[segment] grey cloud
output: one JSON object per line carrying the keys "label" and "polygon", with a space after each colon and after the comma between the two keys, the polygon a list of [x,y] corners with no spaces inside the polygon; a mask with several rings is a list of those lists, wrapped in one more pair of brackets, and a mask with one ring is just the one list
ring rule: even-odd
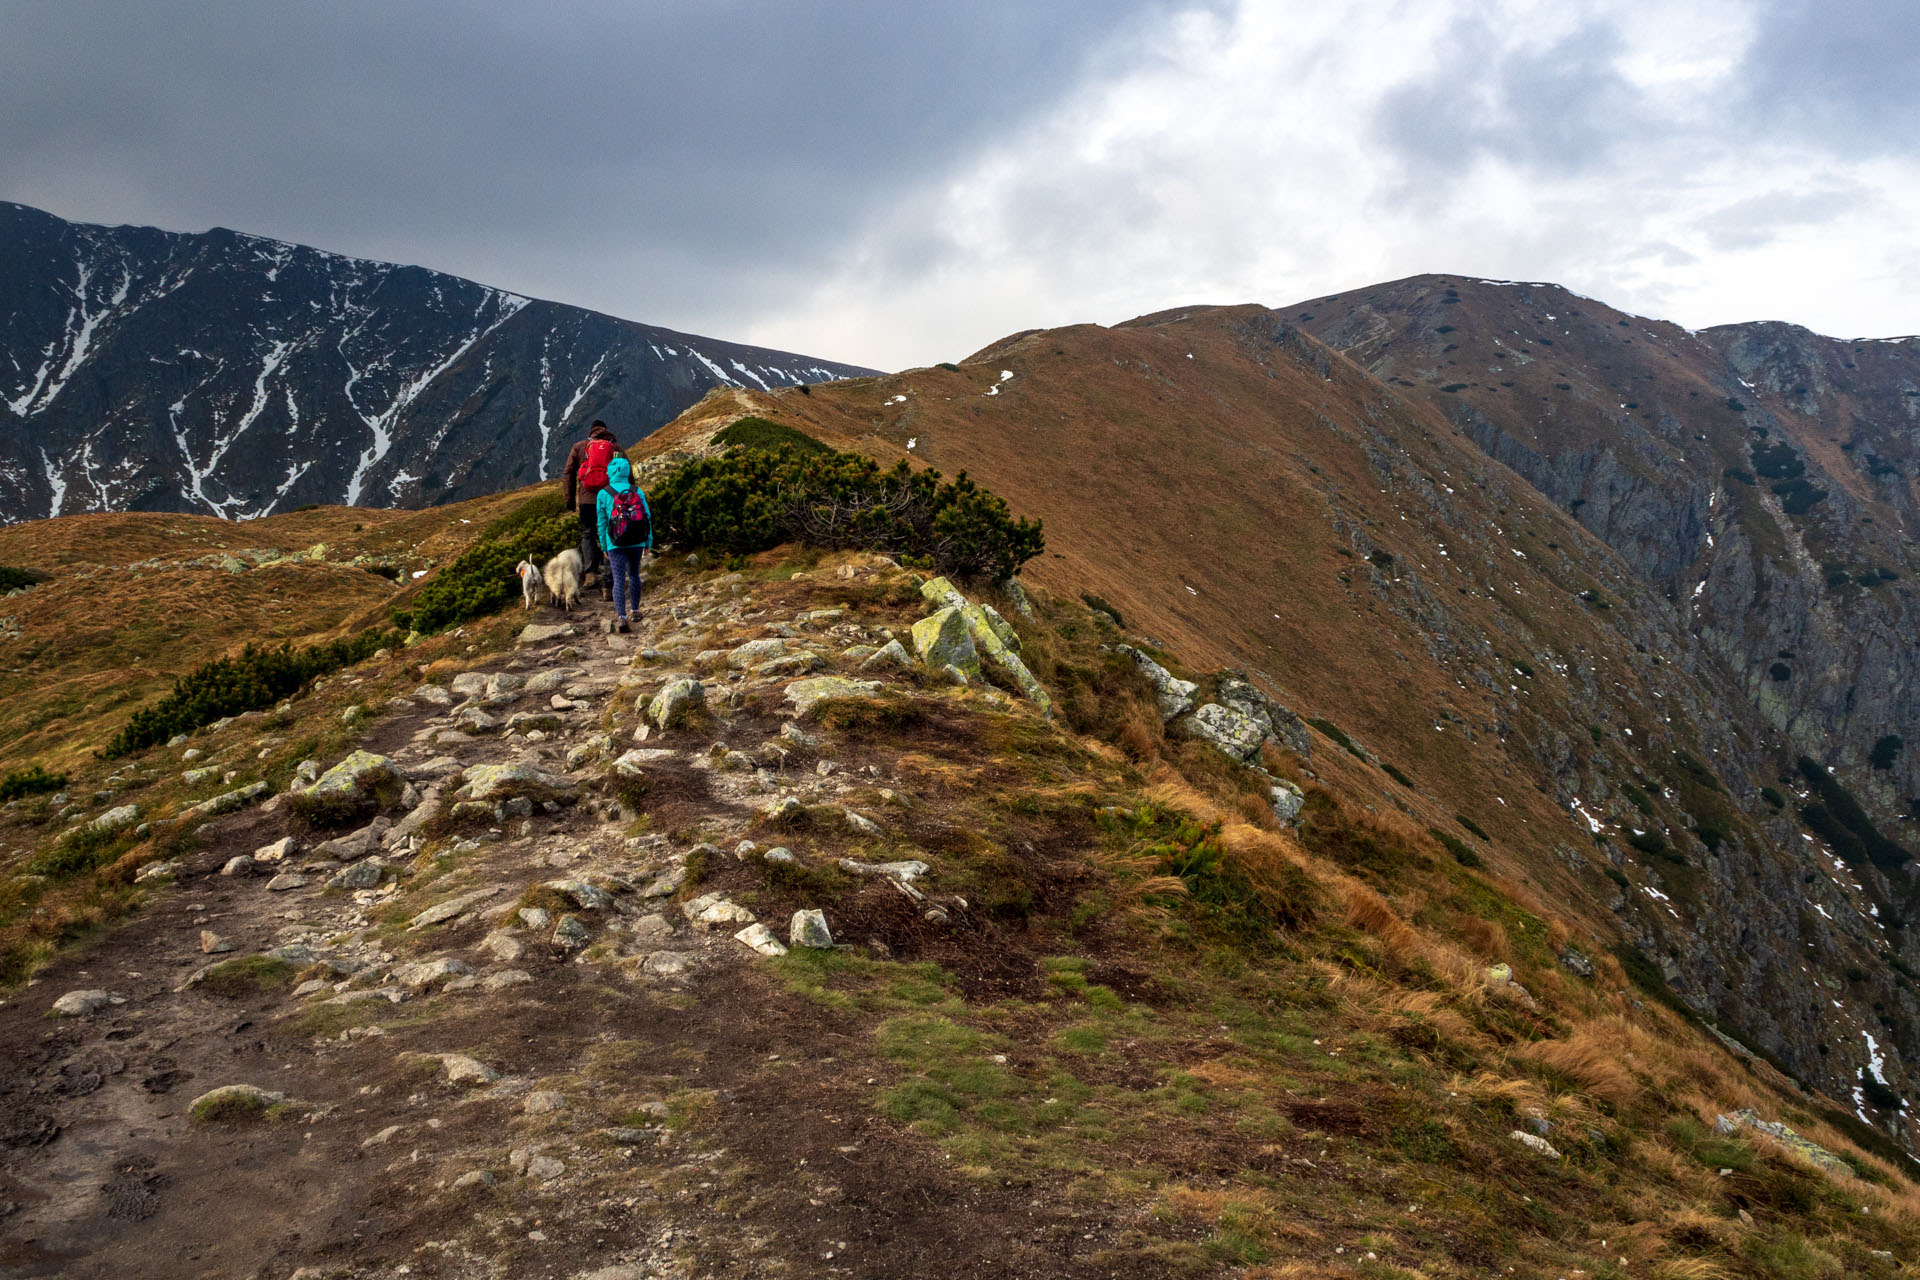
{"label": "grey cloud", "polygon": [[[702,283],[764,291],[817,269],[870,209],[942,170],[1072,89],[1095,66],[1108,68],[1137,24],[1178,7],[1173,1],[983,0],[963,6],[902,5],[891,0],[798,4],[769,0],[452,4],[374,2],[271,6],[227,0],[160,6],[1,0],[0,195],[87,220],[153,221],[189,230],[216,223],[342,250],[409,260],[612,310],[629,309],[634,295],[684,294]],[[114,192],[132,208],[99,208],[100,192]],[[608,262],[625,261],[631,275],[614,277]],[[516,264],[545,263],[538,280]]]}
{"label": "grey cloud", "polygon": [[1822,223],[1857,206],[1868,195],[1857,186],[1850,184],[1809,192],[1775,191],[1741,200],[1711,213],[1697,223],[1714,248],[1728,252],[1765,246],[1789,228]]}
{"label": "grey cloud", "polygon": [[1375,131],[1408,169],[1409,194],[1451,186],[1476,161],[1486,155],[1553,176],[1568,176],[1605,163],[1647,125],[1639,97],[1613,66],[1621,44],[1611,25],[1591,21],[1573,35],[1542,49],[1516,47],[1496,28],[1478,16],[1458,19],[1437,51],[1427,75],[1386,92],[1375,113]]}
{"label": "grey cloud", "polygon": [[1911,157],[1920,151],[1915,125],[1920,122],[1920,78],[1914,70],[1920,59],[1920,14],[1901,0],[1761,0],[1755,11],[1756,31],[1741,68],[1740,112],[1749,122],[1810,138],[1837,153],[1851,155],[1896,153]]}

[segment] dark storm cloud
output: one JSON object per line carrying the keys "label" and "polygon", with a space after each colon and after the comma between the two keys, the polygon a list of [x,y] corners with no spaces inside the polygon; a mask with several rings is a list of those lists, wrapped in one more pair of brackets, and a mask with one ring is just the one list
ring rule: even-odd
{"label": "dark storm cloud", "polygon": [[1920,146],[1920,76],[1914,73],[1920,58],[1920,15],[1908,0],[1764,0],[1755,10],[1756,32],[1741,71],[1742,105],[1748,118],[1771,128],[1792,130],[1842,154],[1898,153],[1911,156]]}
{"label": "dark storm cloud", "polygon": [[942,170],[1063,94],[1115,54],[1116,37],[1172,0],[990,0],[940,7],[881,0],[517,4],[85,4],[1,2],[0,195],[82,220],[153,221],[187,230],[215,223],[354,252],[403,257],[522,289],[632,312],[634,292],[665,297],[708,280],[736,289],[817,270],[874,205]]}

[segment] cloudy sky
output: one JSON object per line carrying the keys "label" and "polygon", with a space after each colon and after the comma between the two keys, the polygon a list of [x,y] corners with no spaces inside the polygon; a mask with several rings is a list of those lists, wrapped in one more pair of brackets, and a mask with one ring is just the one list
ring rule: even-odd
{"label": "cloudy sky", "polygon": [[1843,337],[1920,332],[1920,25],[1911,0],[978,0],[955,6],[896,0],[569,0],[482,3],[0,0],[0,196],[79,220],[199,230],[216,225],[427,267],[652,323],[887,368],[958,358],[1015,329],[1126,318],[1184,303],[1288,302],[1427,270],[1558,282],[1616,305],[1691,325],[1777,317]]}

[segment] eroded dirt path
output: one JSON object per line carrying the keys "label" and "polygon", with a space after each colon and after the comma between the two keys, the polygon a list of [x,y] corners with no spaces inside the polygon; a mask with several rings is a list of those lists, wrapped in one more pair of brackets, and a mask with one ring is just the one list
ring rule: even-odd
{"label": "eroded dirt path", "polygon": [[[371,828],[343,848],[292,825],[283,803],[226,815],[203,827],[199,849],[139,916],[49,969],[0,1007],[0,1274],[26,1276],[600,1276],[920,1275],[961,1269],[980,1276],[1110,1275],[1091,1255],[1129,1225],[1118,1210],[1078,1208],[1045,1188],[958,1177],[937,1150],[878,1114],[873,1091],[890,1079],[860,1015],[801,999],[724,923],[697,921],[768,845],[766,806],[791,795],[818,815],[896,805],[902,829],[923,821],[880,750],[841,760],[780,713],[783,685],[813,670],[850,674],[907,614],[814,607],[810,586],[728,576],[651,594],[639,635],[603,635],[595,600],[568,634],[481,660],[451,699],[426,688],[378,715],[364,741],[407,777],[419,827],[400,839]],[[879,955],[927,933],[923,904],[879,876],[838,914]],[[484,764],[526,765],[557,784],[488,813],[452,814],[462,771]],[[635,747],[636,708],[673,679],[700,672],[706,707],[687,726],[649,733],[625,778],[610,761]],[[188,1114],[193,1098],[234,1083],[285,1095],[264,1117],[206,1123]],[[251,874],[222,874],[223,866],[292,832],[303,850]],[[750,895],[781,942],[804,889]],[[61,992],[99,989],[114,1002],[83,1018],[48,1015]],[[802,837],[801,859],[832,856],[857,822]],[[759,640],[752,662],[730,664],[715,648]],[[1018,985],[1025,971],[1018,958],[984,980]],[[356,869],[377,887],[345,888],[337,878]]]}

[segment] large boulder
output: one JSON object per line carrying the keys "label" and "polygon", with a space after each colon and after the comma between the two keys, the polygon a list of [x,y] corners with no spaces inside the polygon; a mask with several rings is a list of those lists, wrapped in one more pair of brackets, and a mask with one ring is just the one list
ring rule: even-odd
{"label": "large boulder", "polygon": [[307,820],[325,824],[337,824],[382,808],[397,806],[406,789],[406,781],[390,758],[363,750],[357,750],[325,772],[313,785],[294,791],[290,799],[294,812]]}
{"label": "large boulder", "polygon": [[910,632],[916,656],[928,669],[936,672],[951,666],[970,676],[980,674],[980,660],[972,629],[961,607],[947,606],[914,623]]}
{"label": "large boulder", "polygon": [[1154,692],[1163,721],[1171,720],[1183,714],[1192,708],[1198,687],[1196,683],[1177,678],[1146,654],[1130,645],[1119,645],[1118,650],[1133,661]]}

